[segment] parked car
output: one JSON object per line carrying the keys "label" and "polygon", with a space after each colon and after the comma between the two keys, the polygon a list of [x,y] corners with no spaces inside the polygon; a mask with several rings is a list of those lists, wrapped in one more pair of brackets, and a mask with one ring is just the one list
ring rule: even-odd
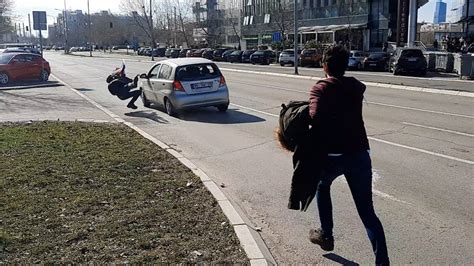
{"label": "parked car", "polygon": [[79,50],[78,47],[71,47],[69,50],[70,54],[72,52],[77,52]]}
{"label": "parked car", "polygon": [[310,49],[305,49],[301,52],[300,57],[300,65],[304,67],[305,66],[313,66],[320,67],[321,65],[322,53],[317,49],[312,48]]}
{"label": "parked car", "polygon": [[137,51],[137,55],[144,55],[144,53],[147,48],[148,47],[140,47]]}
{"label": "parked car", "polygon": [[288,64],[294,65],[295,62],[294,57],[294,50],[292,49],[286,49],[282,51],[279,56],[279,62],[281,66],[285,66],[283,65]]}
{"label": "parked car", "polygon": [[240,62],[246,63],[250,63],[250,56],[256,51],[254,50],[245,50],[242,54],[242,61]]}
{"label": "parked car", "polygon": [[227,61],[232,63],[237,62],[242,62],[242,57],[243,51],[239,50],[235,50],[237,51],[233,51],[229,56],[228,54]]}
{"label": "parked car", "polygon": [[275,62],[276,60],[276,56],[274,52],[270,50],[258,50],[250,56],[250,60],[252,64],[266,64],[268,65]]}
{"label": "parked car", "polygon": [[361,70],[363,67],[363,61],[366,56],[366,53],[362,51],[357,51],[351,50],[353,51],[350,51],[348,66],[348,69],[356,69]]}
{"label": "parked car", "polygon": [[228,50],[223,53],[222,54],[222,61],[227,62],[228,62],[228,58],[232,52],[237,51],[234,49],[230,49]]}
{"label": "parked car", "polygon": [[8,84],[11,80],[25,80],[38,79],[42,81],[47,81],[51,72],[49,63],[39,55],[34,54],[30,53],[2,53],[0,56],[0,85],[4,85]]}
{"label": "parked car", "polygon": [[169,115],[174,116],[180,110],[188,108],[211,106],[217,107],[219,111],[224,112],[228,109],[229,103],[229,92],[223,75],[216,64],[209,60],[202,58],[180,58],[176,59],[170,59],[158,62],[145,74],[141,74],[138,82],[138,86],[142,91],[142,99],[144,106],[150,107],[152,103],[163,107]]}
{"label": "parked car", "polygon": [[206,49],[198,49],[194,51],[191,55],[191,57],[202,57],[202,55],[205,50]]}
{"label": "parked car", "polygon": [[[155,48],[153,51],[153,56],[160,57],[165,57],[166,48],[160,47],[159,48]],[[151,48],[150,51],[151,53]]]}
{"label": "parked car", "polygon": [[177,58],[179,57],[179,53],[181,49],[177,48],[167,48],[165,52],[165,56],[169,58]]}
{"label": "parked car", "polygon": [[181,57],[185,57],[187,56],[187,52],[191,50],[192,49],[185,48],[183,49],[181,49],[179,53],[179,56],[177,57],[183,58]]}
{"label": "parked car", "polygon": [[186,56],[187,57],[191,57],[192,53],[197,50],[195,49],[191,49],[187,51]]}
{"label": "parked car", "polygon": [[223,61],[222,54],[226,51],[230,49],[228,48],[220,48],[216,49],[213,53],[213,60],[216,61]]}
{"label": "parked car", "polygon": [[364,58],[363,63],[363,68],[366,70],[377,70],[388,71],[389,67],[389,64],[390,56],[388,53],[384,52],[373,52]]}
{"label": "parked car", "polygon": [[427,70],[427,62],[425,57],[421,49],[413,48],[397,48],[394,53],[393,56],[390,60],[390,70],[396,75],[404,73],[411,73],[420,75],[425,77]]}
{"label": "parked car", "polygon": [[208,48],[203,52],[202,57],[205,58],[209,60],[213,60],[213,56],[214,50],[212,49]]}

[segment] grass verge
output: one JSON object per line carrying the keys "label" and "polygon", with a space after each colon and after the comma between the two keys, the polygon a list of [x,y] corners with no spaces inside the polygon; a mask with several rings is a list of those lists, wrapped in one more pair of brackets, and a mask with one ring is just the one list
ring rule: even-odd
{"label": "grass verge", "polygon": [[105,263],[249,263],[232,228],[215,200],[193,173],[172,156],[127,127],[116,124],[96,124],[73,122],[36,122],[28,124],[8,123],[0,124],[0,263],[80,263],[84,262]]}

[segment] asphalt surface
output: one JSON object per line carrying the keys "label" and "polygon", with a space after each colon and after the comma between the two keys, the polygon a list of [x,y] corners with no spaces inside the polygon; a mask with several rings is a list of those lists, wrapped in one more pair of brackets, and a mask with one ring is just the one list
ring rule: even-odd
{"label": "asphalt surface", "polygon": [[[288,199],[292,171],[291,154],[278,149],[273,136],[280,104],[292,100],[308,99],[308,90],[315,81],[254,74],[223,71],[231,94],[231,105],[227,113],[223,114],[212,108],[193,110],[182,113],[179,118],[170,117],[160,110],[145,108],[140,104],[137,110],[126,109],[126,103],[110,95],[106,87],[105,78],[114,68],[121,65],[121,60],[115,59],[65,56],[58,53],[46,53],[45,57],[50,63],[54,74],[95,101],[176,149],[202,169],[218,184],[223,183],[223,191],[247,218],[250,225],[261,228],[261,236],[278,264],[350,263],[373,264],[374,258],[365,231],[355,209],[349,190],[342,177],[332,186],[335,226],[335,250],[328,254],[308,241],[308,230],[319,225],[316,206],[313,202],[308,212],[291,211],[286,208]],[[473,153],[474,121],[473,98],[389,89],[378,87],[367,87],[364,114],[372,151],[374,171],[374,201],[377,212],[385,228],[390,257],[394,264],[468,264],[474,261],[474,207]],[[146,72],[153,63],[127,61],[128,76]],[[469,81],[460,82],[452,79],[448,86],[458,87]]]}

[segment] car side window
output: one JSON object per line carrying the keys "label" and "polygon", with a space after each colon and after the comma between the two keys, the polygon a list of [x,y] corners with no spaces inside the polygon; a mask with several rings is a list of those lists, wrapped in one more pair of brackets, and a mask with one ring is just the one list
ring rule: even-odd
{"label": "car side window", "polygon": [[19,55],[15,56],[12,60],[14,62],[26,62],[25,56],[23,55]]}
{"label": "car side window", "polygon": [[155,66],[150,70],[148,77],[149,75],[149,78],[157,78],[158,76],[158,75],[160,68],[161,64],[159,64]]}
{"label": "car side window", "polygon": [[164,79],[169,80],[171,76],[172,69],[171,66],[165,64],[164,66],[163,64],[159,72],[158,77],[160,79]]}

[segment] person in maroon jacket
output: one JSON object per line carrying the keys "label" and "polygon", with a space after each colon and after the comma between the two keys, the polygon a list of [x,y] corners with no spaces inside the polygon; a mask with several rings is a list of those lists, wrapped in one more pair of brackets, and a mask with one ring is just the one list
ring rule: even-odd
{"label": "person in maroon jacket", "polygon": [[369,144],[362,115],[363,95],[366,88],[364,84],[352,77],[344,77],[345,71],[348,64],[349,52],[341,45],[335,45],[327,48],[322,57],[323,68],[326,74],[326,78],[317,82],[311,89],[309,110],[312,126],[311,130],[315,148],[327,155],[324,164],[316,195],[321,227],[310,231],[310,242],[320,245],[323,250],[330,251],[334,249],[332,204],[330,194],[330,186],[337,177],[344,174],[352,194],[359,215],[365,227],[375,255],[375,264],[380,265],[389,265],[389,260],[383,226],[375,213],[372,198],[372,170]]}

